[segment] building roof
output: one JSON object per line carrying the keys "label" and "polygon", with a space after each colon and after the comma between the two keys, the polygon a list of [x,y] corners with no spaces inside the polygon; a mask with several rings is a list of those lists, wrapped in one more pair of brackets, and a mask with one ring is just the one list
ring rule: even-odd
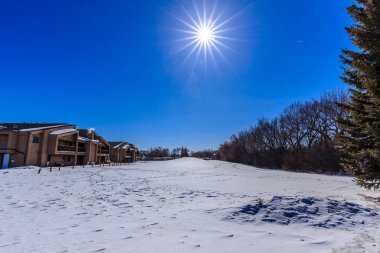
{"label": "building roof", "polygon": [[112,148],[113,148],[117,146],[118,146],[124,142],[118,141],[110,141],[109,143],[111,147]]}
{"label": "building roof", "polygon": [[80,136],[77,138],[82,141],[88,142],[92,142],[99,143],[99,140],[93,140],[86,137]]}
{"label": "building roof", "polygon": [[51,128],[68,126],[76,128],[75,127],[75,125],[70,125],[66,123],[0,123],[0,130],[3,131],[16,131],[25,132],[42,130]]}
{"label": "building roof", "polygon": [[100,144],[103,144],[107,146],[110,146],[110,144],[101,136],[95,132],[93,132],[94,134],[94,139],[99,141]]}
{"label": "building roof", "polygon": [[129,143],[125,143],[124,146],[123,144],[121,148],[123,149],[127,149],[131,147],[131,145]]}
{"label": "building roof", "polygon": [[68,133],[77,132],[79,131],[75,129],[60,129],[62,130],[58,130],[50,132],[51,135],[59,135]]}
{"label": "building roof", "polygon": [[91,141],[91,139],[81,136],[79,136],[78,139],[82,141]]}
{"label": "building roof", "polygon": [[125,145],[129,145],[129,143],[127,142],[123,142],[117,141],[119,142],[109,142],[109,143],[111,147],[111,148],[115,149],[119,148],[123,148]]}
{"label": "building roof", "polygon": [[132,152],[133,150],[138,151],[138,149],[134,146],[136,145],[126,142],[122,142],[118,141],[120,142],[109,142],[111,146],[111,148],[116,149],[130,149]]}

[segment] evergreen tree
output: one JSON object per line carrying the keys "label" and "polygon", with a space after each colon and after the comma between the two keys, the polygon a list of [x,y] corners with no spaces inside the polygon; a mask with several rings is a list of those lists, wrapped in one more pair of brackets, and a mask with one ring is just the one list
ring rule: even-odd
{"label": "evergreen tree", "polygon": [[342,165],[347,171],[355,176],[355,180],[359,185],[368,189],[380,189],[380,0],[356,0],[356,3],[348,8],[348,12],[355,22],[351,27],[347,27],[346,29],[357,49],[358,50],[344,50],[341,59],[344,66],[344,72],[343,81],[350,86],[351,98],[349,103],[339,105],[347,111],[347,115],[343,118],[339,119],[340,126],[342,130],[338,135],[337,142],[337,146],[341,152]]}
{"label": "evergreen tree", "polygon": [[182,147],[181,150],[181,157],[189,157],[188,149],[186,147]]}

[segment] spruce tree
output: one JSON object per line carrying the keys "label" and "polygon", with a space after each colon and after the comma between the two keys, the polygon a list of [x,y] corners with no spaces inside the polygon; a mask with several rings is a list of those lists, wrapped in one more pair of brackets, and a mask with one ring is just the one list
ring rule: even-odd
{"label": "spruce tree", "polygon": [[348,8],[348,12],[354,21],[354,24],[346,29],[356,47],[355,50],[344,49],[341,58],[344,68],[343,81],[350,86],[351,98],[349,103],[339,105],[347,111],[346,117],[339,119],[340,127],[343,129],[337,137],[337,146],[342,155],[341,158],[343,167],[356,178],[354,179],[359,185],[368,189],[380,189],[380,0],[355,0],[357,2]]}

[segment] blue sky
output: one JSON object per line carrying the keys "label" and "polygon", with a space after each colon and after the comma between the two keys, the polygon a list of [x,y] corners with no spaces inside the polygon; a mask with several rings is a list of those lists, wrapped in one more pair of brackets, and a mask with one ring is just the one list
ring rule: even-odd
{"label": "blue sky", "polygon": [[230,46],[233,50],[222,49],[228,63],[217,59],[217,68],[210,67],[204,72],[204,64],[184,62],[186,52],[172,56],[172,52],[177,45],[172,41],[178,34],[172,29],[181,25],[171,14],[181,15],[180,1],[162,0],[126,1],[122,0],[102,1],[52,1],[48,0],[30,1],[5,0],[0,2],[0,90],[1,122],[69,122],[83,128],[93,127],[108,140],[124,140],[133,142],[143,149],[153,146],[162,146],[172,148],[185,145],[194,150],[217,147],[234,133],[247,128],[259,118],[276,116],[289,103],[318,97],[322,92],[345,86],[339,78],[341,74],[339,55],[342,48],[352,47],[343,27],[351,23],[345,9],[352,1],[330,0],[289,0],[219,1],[219,6],[225,7],[225,18],[243,9],[243,13],[231,22],[230,27],[238,27],[231,31],[236,39]]}

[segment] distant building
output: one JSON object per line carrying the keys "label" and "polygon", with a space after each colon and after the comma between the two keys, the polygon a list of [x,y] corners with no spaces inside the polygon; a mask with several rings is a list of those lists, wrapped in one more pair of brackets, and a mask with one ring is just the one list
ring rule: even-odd
{"label": "distant building", "polygon": [[139,151],[134,145],[127,142],[110,142],[111,148],[111,160],[112,162],[123,163],[136,162],[139,157]]}
{"label": "distant building", "polygon": [[29,123],[0,123],[0,168],[14,167],[36,165],[34,166],[81,165],[96,163],[105,163],[110,162],[110,144],[93,130],[77,130],[75,125],[61,123],[51,124]]}
{"label": "distant building", "polygon": [[[79,132],[81,137],[90,141],[89,143],[94,143],[95,141],[96,145],[91,150],[90,155],[92,159],[90,160],[95,160],[97,164],[98,163],[109,163],[110,161],[110,145],[104,138],[99,135],[92,129],[80,129]],[[86,159],[85,162],[89,162]]]}

